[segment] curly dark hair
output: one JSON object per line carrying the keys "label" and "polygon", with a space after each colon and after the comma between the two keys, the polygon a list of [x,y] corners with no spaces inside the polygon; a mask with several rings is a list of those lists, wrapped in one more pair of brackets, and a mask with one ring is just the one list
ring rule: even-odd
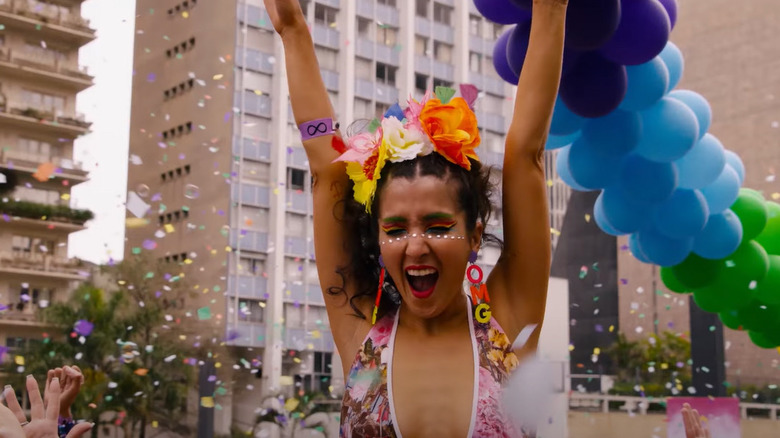
{"label": "curly dark hair", "polygon": [[[350,182],[343,199],[335,208],[334,212],[347,230],[355,230],[348,233],[348,240],[345,244],[345,250],[351,254],[350,265],[338,267],[337,273],[342,277],[342,285],[329,287],[326,291],[332,295],[347,295],[346,286],[348,278],[356,288],[355,294],[348,299],[355,316],[365,320],[366,316],[358,309],[354,301],[361,298],[368,297],[375,301],[380,273],[379,258],[380,254],[378,220],[379,201],[384,187],[391,178],[403,178],[411,180],[423,176],[436,176],[444,181],[457,184],[458,202],[460,208],[465,212],[467,232],[473,232],[478,221],[486,225],[492,214],[494,207],[492,199],[495,191],[495,185],[491,179],[491,167],[483,166],[479,161],[471,160],[471,171],[467,170],[449,161],[437,152],[411,160],[400,162],[387,162],[382,170],[371,208],[371,214],[367,213],[365,207],[353,199],[353,190],[354,184]],[[377,317],[381,317],[400,305],[400,295],[391,278],[386,276]],[[493,242],[502,247],[503,241],[491,233],[483,232],[482,242]]]}

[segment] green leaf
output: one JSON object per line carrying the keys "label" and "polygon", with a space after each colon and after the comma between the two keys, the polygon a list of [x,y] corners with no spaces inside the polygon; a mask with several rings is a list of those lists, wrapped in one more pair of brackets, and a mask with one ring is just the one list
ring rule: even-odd
{"label": "green leaf", "polygon": [[450,87],[436,86],[435,91],[436,97],[444,104],[449,103],[455,94],[456,90]]}

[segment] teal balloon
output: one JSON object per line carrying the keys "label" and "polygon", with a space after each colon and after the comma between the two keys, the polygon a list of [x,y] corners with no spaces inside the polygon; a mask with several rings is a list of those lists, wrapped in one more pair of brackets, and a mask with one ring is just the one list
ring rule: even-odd
{"label": "teal balloon", "polygon": [[757,284],[754,294],[755,299],[770,305],[780,305],[780,256],[776,255],[769,255],[769,269],[765,278]]}
{"label": "teal balloon", "polygon": [[629,250],[634,257],[641,262],[647,264],[653,264],[653,263],[642,250],[639,245],[638,234],[635,233],[629,236],[628,243]]}
{"label": "teal balloon", "polygon": [[649,160],[657,162],[672,162],[682,157],[691,150],[698,140],[699,126],[695,113],[686,105],[675,99],[664,97],[651,107],[641,112],[643,125],[643,134],[636,151],[640,155]]}
{"label": "teal balloon", "polygon": [[695,254],[690,254],[683,262],[671,268],[677,280],[690,290],[694,290],[703,288],[712,285],[719,274],[722,266],[721,260],[711,260],[700,257]]}
{"label": "teal balloon", "polygon": [[574,113],[568,108],[559,96],[556,101],[550,128],[550,134],[561,136],[565,136],[573,134],[581,130],[584,125],[586,120],[582,117]]}
{"label": "teal balloon", "polygon": [[579,185],[570,174],[569,167],[569,153],[571,146],[567,146],[558,150],[556,161],[556,170],[560,179],[574,190],[581,191],[589,191],[589,190]]}
{"label": "teal balloon", "polygon": [[618,176],[616,171],[619,167],[623,157],[606,152],[597,145],[590,142],[583,137],[574,142],[570,148],[568,157],[569,171],[574,180],[578,185],[587,189],[602,189],[610,186],[617,182]]}
{"label": "teal balloon", "polygon": [[709,216],[707,223],[703,230],[695,236],[694,241],[693,252],[698,255],[706,259],[717,260],[728,257],[736,251],[743,239],[743,234],[742,225],[738,217],[729,209],[721,213],[717,213]]}
{"label": "teal balloon", "polygon": [[742,326],[738,318],[737,311],[732,310],[719,313],[719,318],[723,324],[725,326],[733,330],[741,330]]}
{"label": "teal balloon", "polygon": [[669,97],[679,100],[691,109],[696,116],[699,127],[698,139],[702,138],[708,131],[712,122],[712,110],[710,104],[704,97],[697,93],[689,90],[676,90],[669,93]]}
{"label": "teal balloon", "polygon": [[687,293],[692,290],[688,288],[679,281],[675,275],[673,269],[670,267],[662,267],[660,270],[660,274],[662,281],[666,287],[668,289],[673,292],[680,293]]}
{"label": "teal balloon", "polygon": [[572,134],[563,136],[560,136],[549,134],[545,146],[545,150],[553,150],[561,148],[570,145],[580,138],[582,132],[578,131]]}
{"label": "teal balloon", "polygon": [[654,216],[655,228],[665,236],[674,239],[681,239],[696,236],[704,229],[709,217],[709,211],[706,200],[699,190],[677,189],[670,197],[659,205]]}
{"label": "teal balloon", "polygon": [[657,204],[669,198],[678,186],[679,174],[676,164],[671,162],[657,162],[649,160],[634,153],[627,156],[622,162],[618,177],[618,184],[628,196],[642,202]]}
{"label": "teal balloon", "polygon": [[734,152],[726,149],[725,153],[726,163],[732,167],[736,172],[739,178],[739,185],[744,184],[745,174],[745,169],[744,164],[739,156]]}
{"label": "teal balloon", "polygon": [[780,255],[780,204],[770,201],[765,203],[767,210],[767,223],[760,235],[755,240],[764,247],[767,253],[774,255]]}
{"label": "teal balloon", "polygon": [[642,122],[639,113],[632,111],[626,111],[618,109],[603,117],[588,120],[584,126],[582,132],[583,137],[594,147],[608,155],[620,156],[624,156],[634,150],[641,139],[642,133]]}
{"label": "teal balloon", "polygon": [[721,142],[714,136],[706,133],[686,155],[675,161],[679,172],[679,185],[681,188],[694,189],[700,189],[714,182],[722,172],[726,164],[725,150]]}
{"label": "teal balloon", "polygon": [[657,57],[647,63],[634,66],[626,66],[628,78],[628,85],[627,92],[620,106],[621,109],[632,111],[639,111],[647,109],[661,99],[667,92],[669,85],[669,71],[662,59]]}
{"label": "teal balloon", "polygon": [[769,270],[769,257],[765,250],[759,244],[754,241],[750,241],[742,244],[732,255],[722,260],[723,265],[715,281],[715,285],[725,290],[734,291],[746,291],[752,294],[757,285],[766,278]]}
{"label": "teal balloon", "polygon": [[629,234],[621,232],[613,227],[609,222],[605,215],[604,210],[603,203],[603,199],[600,195],[596,200],[594,204],[594,218],[597,225],[603,231],[607,234],[614,236],[619,236]]}
{"label": "teal balloon", "polygon": [[711,214],[719,213],[729,208],[735,202],[739,195],[740,182],[738,174],[728,163],[715,181],[701,189],[701,191],[707,201]]}
{"label": "teal balloon", "polygon": [[748,189],[742,189],[736,201],[730,208],[739,218],[743,228],[743,241],[753,240],[761,234],[767,224],[768,218],[768,211],[762,196],[759,194],[748,191]]}
{"label": "teal balloon", "polygon": [[673,90],[679,83],[683,75],[684,69],[684,58],[680,49],[673,43],[669,41],[664,49],[659,56],[663,61],[667,68],[669,73],[669,82],[667,92]]}
{"label": "teal balloon", "polygon": [[605,219],[611,226],[616,231],[623,234],[628,234],[633,233],[641,229],[650,223],[654,209],[653,205],[649,203],[640,201],[624,192],[620,187],[614,187],[603,190],[599,197],[603,205],[603,214]]}
{"label": "teal balloon", "polygon": [[776,348],[780,346],[780,341],[774,340],[768,334],[760,332],[749,331],[749,336],[752,342],[757,346],[764,349],[772,349]]}
{"label": "teal balloon", "polygon": [[693,242],[693,238],[673,239],[665,236],[653,229],[645,229],[637,233],[637,240],[639,249],[651,263],[664,267],[673,266],[682,262],[688,257],[691,252]]}

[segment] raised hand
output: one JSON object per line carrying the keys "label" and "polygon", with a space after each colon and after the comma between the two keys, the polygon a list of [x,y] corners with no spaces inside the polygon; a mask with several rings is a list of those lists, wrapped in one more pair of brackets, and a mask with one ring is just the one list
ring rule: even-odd
{"label": "raised hand", "polygon": [[691,408],[689,404],[685,403],[682,410],[682,414],[686,437],[687,438],[711,438],[710,432],[706,424],[701,422],[699,414],[697,410]]}
{"label": "raised hand", "polygon": [[[59,415],[67,418],[72,417],[71,408],[79,392],[84,380],[84,377],[79,367],[75,366],[66,366],[48,371],[47,376],[46,388],[45,393],[49,393],[48,388],[53,378],[59,378],[62,391],[60,400]],[[45,398],[43,403],[47,404],[48,402]]]}
{"label": "raised hand", "polygon": [[[32,376],[28,376],[26,383],[31,407],[31,418],[28,422],[24,413],[16,398],[14,390],[10,387],[6,387],[4,391],[5,398],[11,413],[21,427],[26,438],[58,438],[58,415],[60,407],[61,390],[59,380],[56,376],[52,378],[46,389],[45,396],[47,404],[43,402],[37,381]],[[67,434],[66,438],[77,438],[82,436],[94,426],[90,423],[81,423],[74,426],[72,430]],[[16,437],[17,428],[11,427],[8,437]],[[3,411],[4,422],[8,412]]]}
{"label": "raised hand", "polygon": [[302,9],[298,0],[264,0],[264,4],[275,30],[280,36],[284,36],[284,32],[291,28],[302,27],[306,27],[305,18]]}

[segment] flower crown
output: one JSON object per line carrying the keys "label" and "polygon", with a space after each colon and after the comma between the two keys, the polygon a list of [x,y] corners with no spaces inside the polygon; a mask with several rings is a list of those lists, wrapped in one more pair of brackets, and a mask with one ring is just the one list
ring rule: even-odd
{"label": "flower crown", "polygon": [[334,162],[347,162],[346,172],[354,184],[354,199],[364,205],[369,212],[383,168],[387,161],[394,162],[407,161],[436,152],[451,162],[470,171],[471,165],[470,159],[480,161],[474,150],[481,142],[473,106],[479,92],[473,85],[465,84],[460,87],[462,97],[454,97],[456,90],[446,87],[437,87],[433,99],[427,92],[421,103],[410,97],[406,110],[402,110],[397,103],[387,110],[382,120],[373,119],[368,127],[368,132],[350,137],[346,146],[339,137],[333,137],[333,147],[341,154]]}

